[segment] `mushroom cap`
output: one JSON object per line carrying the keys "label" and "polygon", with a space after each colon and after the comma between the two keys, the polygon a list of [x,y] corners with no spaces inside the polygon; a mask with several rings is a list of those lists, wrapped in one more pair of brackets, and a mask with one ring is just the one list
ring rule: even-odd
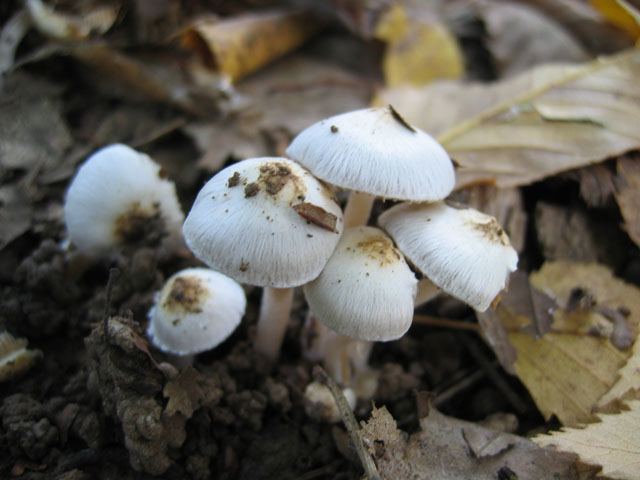
{"label": "mushroom cap", "polygon": [[206,183],[199,193],[183,227],[184,237],[191,251],[208,265],[240,282],[264,287],[287,288],[301,285],[317,277],[336,246],[342,232],[342,213],[330,190],[299,165],[287,159],[278,157],[263,157],[241,161],[224,169]]}
{"label": "mushroom cap", "polygon": [[172,182],[164,178],[160,167],[148,156],[122,144],[113,144],[97,151],[86,159],[79,169],[68,189],[64,207],[65,222],[71,240],[80,251],[91,256],[100,256],[141,240],[155,220],[160,220],[158,236],[166,234],[161,245],[166,249],[174,249],[183,244],[181,236],[181,224],[185,220]]}
{"label": "mushroom cap", "polygon": [[181,271],[170,277],[162,288],[156,295],[154,304],[148,314],[150,321],[147,332],[153,343],[160,350],[178,355],[191,355],[214,348],[228,338],[240,323],[246,309],[246,299],[244,291],[238,283],[221,273],[205,268],[189,268]]}
{"label": "mushroom cap", "polygon": [[518,254],[510,244],[508,237],[495,218],[471,208],[454,208],[441,201],[431,204],[398,204],[380,215],[378,222],[393,238],[400,249],[412,264],[434,283],[446,292],[468,304],[478,311],[485,311],[496,297],[505,287],[509,273],[517,270]]}
{"label": "mushroom cap", "polygon": [[392,107],[388,106],[347,112],[318,122],[308,127],[295,137],[286,152],[288,156],[305,166],[317,177],[341,188],[393,199],[415,201],[433,201],[445,198],[453,189],[455,180],[453,164],[445,150],[428,134],[409,125]]}
{"label": "mushroom cap", "polygon": [[339,333],[350,337],[372,341],[388,341],[401,337],[409,328],[413,317],[414,301],[418,281],[401,254],[393,245],[393,241],[381,230],[373,227],[360,226],[347,229],[331,257],[319,277],[303,287],[310,308],[321,322]]}

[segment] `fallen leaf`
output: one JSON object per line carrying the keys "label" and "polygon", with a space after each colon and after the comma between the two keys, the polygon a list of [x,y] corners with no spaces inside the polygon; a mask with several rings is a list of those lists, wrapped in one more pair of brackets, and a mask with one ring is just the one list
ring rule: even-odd
{"label": "fallen leaf", "polygon": [[36,28],[43,34],[55,40],[73,42],[85,40],[94,33],[101,35],[108,31],[116,20],[119,9],[117,2],[108,6],[92,6],[90,10],[81,14],[73,15],[60,13],[39,0],[25,0],[26,8]]}
{"label": "fallen leaf", "polygon": [[524,0],[529,4],[537,9],[547,16],[560,24],[584,45],[592,55],[611,54],[633,46],[633,40],[624,33],[606,22],[593,6],[583,0]]}
{"label": "fallen leaf", "polygon": [[624,228],[636,245],[640,246],[640,155],[636,154],[620,157],[617,162],[617,174],[615,180],[617,188],[614,194],[625,222]]}
{"label": "fallen leaf", "polygon": [[284,132],[292,138],[308,126],[322,119],[347,111],[366,107],[370,101],[371,85],[359,76],[331,63],[298,54],[293,54],[240,82],[235,87],[238,96],[249,101],[235,112],[219,121],[200,124],[198,131],[192,133],[200,136],[200,143],[203,154],[198,166],[214,172],[231,156],[239,159],[274,154],[267,140],[268,133],[273,131]]}
{"label": "fallen leaf", "polygon": [[278,11],[251,13],[222,20],[216,18],[199,21],[194,25],[187,29],[183,37],[183,44],[198,53],[207,67],[225,75],[233,82],[256,71],[298,47],[318,31],[320,24],[316,17],[296,12]]}
{"label": "fallen leaf", "polygon": [[31,25],[30,19],[25,9],[20,9],[12,17],[7,20],[0,31],[0,90],[2,89],[3,81],[3,76],[12,68],[14,61],[15,53],[20,43]]}
{"label": "fallen leaf", "polygon": [[511,471],[516,477],[503,477],[523,480],[547,478],[580,479],[574,456],[558,453],[537,447],[533,442],[521,437],[484,428],[473,423],[448,417],[431,408],[426,417],[420,418],[420,431],[410,435],[398,429],[395,420],[384,406],[380,408],[374,407],[370,419],[366,422],[361,422],[362,428],[359,432],[375,461],[382,479],[407,479],[442,480],[468,478],[483,480],[502,478],[503,472]]}
{"label": "fallen leaf", "polygon": [[567,175],[576,179],[580,186],[580,195],[584,200],[588,207],[602,208],[607,206],[612,203],[615,190],[614,173],[608,165],[604,164],[597,164],[566,173]]}
{"label": "fallen leaf", "polygon": [[640,437],[638,433],[640,429],[640,401],[629,401],[630,410],[615,414],[599,414],[600,423],[591,423],[584,428],[566,428],[559,432],[553,432],[549,435],[539,435],[532,440],[542,446],[553,446],[560,451],[572,452],[578,454],[581,461],[602,466],[602,474],[610,478],[624,480],[637,479],[640,471]]}
{"label": "fallen leaf", "polygon": [[464,71],[463,58],[456,40],[445,25],[434,15],[428,15],[423,8],[419,11],[407,10],[401,4],[395,3],[382,15],[376,26],[375,37],[386,42],[386,47],[382,65],[386,86],[409,85],[423,85],[440,78],[459,78]]}
{"label": "fallen leaf", "polygon": [[193,413],[199,406],[199,400],[204,396],[201,388],[197,381],[198,372],[192,367],[187,367],[174,379],[167,382],[163,390],[163,396],[169,400],[164,412],[171,416],[178,412],[185,416],[188,419],[192,417]]}
{"label": "fallen leaf", "polygon": [[495,61],[500,78],[514,75],[541,63],[552,62],[576,62],[585,61],[590,58],[578,41],[573,38],[553,17],[539,13],[536,9],[527,5],[516,3],[488,1],[484,0],[476,4],[487,31],[487,45]]}
{"label": "fallen leaf", "polygon": [[636,38],[640,38],[640,12],[635,7],[625,0],[589,0],[590,4],[597,9],[604,19],[627,33],[631,37]]}
{"label": "fallen leaf", "polygon": [[609,391],[604,394],[598,401],[597,406],[599,412],[612,413],[620,409],[621,401],[631,399],[640,399],[640,342],[637,337],[632,350],[632,353],[627,362],[619,371],[619,378]]}
{"label": "fallen leaf", "polygon": [[376,105],[393,104],[411,123],[436,136],[459,165],[457,176],[458,187],[479,182],[494,183],[500,187],[525,185],[563,171],[601,161],[640,147],[640,134],[635,127],[640,121],[638,102],[640,83],[635,80],[640,74],[640,49],[632,49],[614,56],[579,65],[550,65],[540,66],[515,77],[489,85],[438,82],[422,88],[401,87],[383,90],[374,101]]}
{"label": "fallen leaf", "polygon": [[566,261],[546,262],[539,271],[530,275],[530,284],[556,300],[560,307],[553,314],[554,321],[549,332],[537,339],[525,332],[531,322],[531,317],[515,314],[513,310],[501,304],[497,311],[508,332],[509,341],[517,351],[517,360],[514,367],[518,376],[528,389],[541,412],[547,419],[554,413],[564,425],[572,425],[593,420],[593,412],[598,401],[615,384],[619,370],[625,363],[631,352],[618,350],[608,338],[614,330],[612,322],[596,310],[566,312],[566,304],[575,288],[579,287],[590,292],[599,307],[615,310],[622,308],[630,312],[627,320],[633,335],[637,335],[640,318],[640,291],[635,287],[615,278],[608,268],[595,264],[573,264]]}

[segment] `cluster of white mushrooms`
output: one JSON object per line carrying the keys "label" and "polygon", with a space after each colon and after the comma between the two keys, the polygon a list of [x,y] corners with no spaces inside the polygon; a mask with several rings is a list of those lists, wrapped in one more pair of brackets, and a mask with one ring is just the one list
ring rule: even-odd
{"label": "cluster of white mushrooms", "polygon": [[[289,319],[294,287],[302,286],[311,312],[324,326],[315,325],[317,336],[311,354],[323,359],[331,373],[346,384],[353,378],[345,369],[363,367],[370,347],[353,340],[388,341],[404,336],[411,324],[417,294],[420,301],[441,290],[484,312],[504,288],[509,274],[517,268],[517,254],[495,219],[470,208],[455,208],[443,202],[456,185],[453,165],[447,153],[432,137],[410,125],[390,106],[354,111],[323,120],[302,131],[286,150],[289,158],[267,157],[242,160],[218,172],[202,187],[180,232],[183,217],[173,185],[149,157],[121,144],[105,147],[87,159],[70,185],[65,205],[65,217],[70,239],[77,249],[89,255],[100,255],[134,246],[148,238],[160,238],[159,249],[170,252],[183,245],[183,237],[190,250],[210,268],[187,269],[172,276],[160,292],[150,313],[149,336],[156,347],[173,355],[190,356],[216,346],[231,335],[245,313],[246,298],[238,282],[264,288],[254,343],[255,349],[272,362],[277,359]],[[366,226],[375,198],[403,201],[379,216],[379,228]],[[333,194],[337,188],[351,191],[343,213]],[[423,276],[419,284],[415,271]]]}

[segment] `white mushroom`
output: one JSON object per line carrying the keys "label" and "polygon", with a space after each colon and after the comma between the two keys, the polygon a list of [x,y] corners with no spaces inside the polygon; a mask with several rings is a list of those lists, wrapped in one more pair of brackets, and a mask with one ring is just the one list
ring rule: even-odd
{"label": "white mushroom", "polygon": [[494,218],[471,208],[454,208],[441,201],[431,204],[414,205],[405,203],[397,205],[380,215],[378,222],[393,238],[400,249],[411,263],[436,285],[446,292],[468,304],[478,311],[485,311],[504,288],[509,274],[517,269],[518,255],[511,245],[506,234]]}
{"label": "white mushroom", "polygon": [[412,322],[414,301],[417,281],[402,255],[394,246],[390,238],[377,228],[360,226],[346,230],[334,253],[318,278],[303,287],[310,308],[322,323],[343,335],[355,338],[373,341],[385,341],[397,339],[405,334]]}
{"label": "white mushroom", "polygon": [[285,158],[264,157],[245,160],[224,169],[209,180],[199,193],[183,227],[186,242],[195,255],[211,267],[243,283],[265,287],[255,342],[256,349],[273,360],[277,357],[288,321],[292,297],[291,287],[299,286],[317,277],[335,248],[342,232],[342,213],[330,190],[299,165]]}
{"label": "white mushroom", "polygon": [[160,167],[148,156],[122,144],[114,144],[98,150],[81,165],[67,192],[64,208],[65,221],[71,241],[81,252],[91,256],[102,256],[124,248],[159,243],[164,251],[171,251],[183,245],[181,226],[184,216],[177,198],[174,184],[165,178]]}
{"label": "white mushroom", "polygon": [[445,198],[452,191],[455,182],[453,165],[447,153],[431,136],[407,123],[392,107],[388,106],[347,112],[318,122],[303,130],[292,142],[286,154],[310,170],[316,177],[341,188],[353,191],[345,209],[345,226],[350,227],[366,223],[375,196],[391,199],[414,201],[435,201]]}
{"label": "white mushroom", "polygon": [[[308,384],[304,393],[304,406],[305,412],[311,419],[321,423],[338,423],[342,418],[339,409],[329,388],[319,382],[315,381]],[[348,406],[353,410],[356,404],[356,397],[354,391],[349,388],[344,388],[342,392]]]}
{"label": "white mushroom", "polygon": [[246,299],[244,291],[238,283],[223,274],[204,268],[190,268],[181,271],[170,277],[160,291],[156,294],[155,303],[148,313],[150,321],[147,332],[153,343],[160,350],[179,356],[190,356],[214,348],[228,338],[240,323],[246,309]]}

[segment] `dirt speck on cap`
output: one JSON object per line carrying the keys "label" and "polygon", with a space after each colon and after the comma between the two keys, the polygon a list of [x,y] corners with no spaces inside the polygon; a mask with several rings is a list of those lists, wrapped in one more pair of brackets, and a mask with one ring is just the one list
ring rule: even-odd
{"label": "dirt speck on cap", "polygon": [[189,313],[200,313],[202,310],[202,305],[208,294],[202,285],[202,281],[198,278],[194,276],[182,276],[174,279],[172,283],[170,292],[163,303],[163,307],[174,313],[178,312]]}
{"label": "dirt speck on cap", "polygon": [[159,204],[154,203],[151,208],[143,208],[137,201],[129,206],[125,213],[119,216],[116,220],[114,230],[114,235],[118,244],[125,246],[157,246],[166,234],[164,220],[160,214]]}
{"label": "dirt speck on cap", "polygon": [[510,246],[509,240],[504,230],[494,218],[490,218],[490,220],[486,222],[480,222],[474,221],[470,222],[472,228],[490,241],[495,243],[499,243],[505,246]]}
{"label": "dirt speck on cap", "polygon": [[245,198],[256,196],[260,189],[260,187],[257,182],[253,182],[248,184],[247,184],[244,190],[245,196]]}
{"label": "dirt speck on cap", "polygon": [[357,243],[356,246],[371,259],[380,263],[380,266],[384,266],[391,265],[400,261],[402,257],[398,251],[393,245],[390,239],[378,234],[374,234]]}
{"label": "dirt speck on cap", "polygon": [[230,188],[237,186],[240,182],[240,173],[236,171],[233,174],[228,180],[226,185]]}

